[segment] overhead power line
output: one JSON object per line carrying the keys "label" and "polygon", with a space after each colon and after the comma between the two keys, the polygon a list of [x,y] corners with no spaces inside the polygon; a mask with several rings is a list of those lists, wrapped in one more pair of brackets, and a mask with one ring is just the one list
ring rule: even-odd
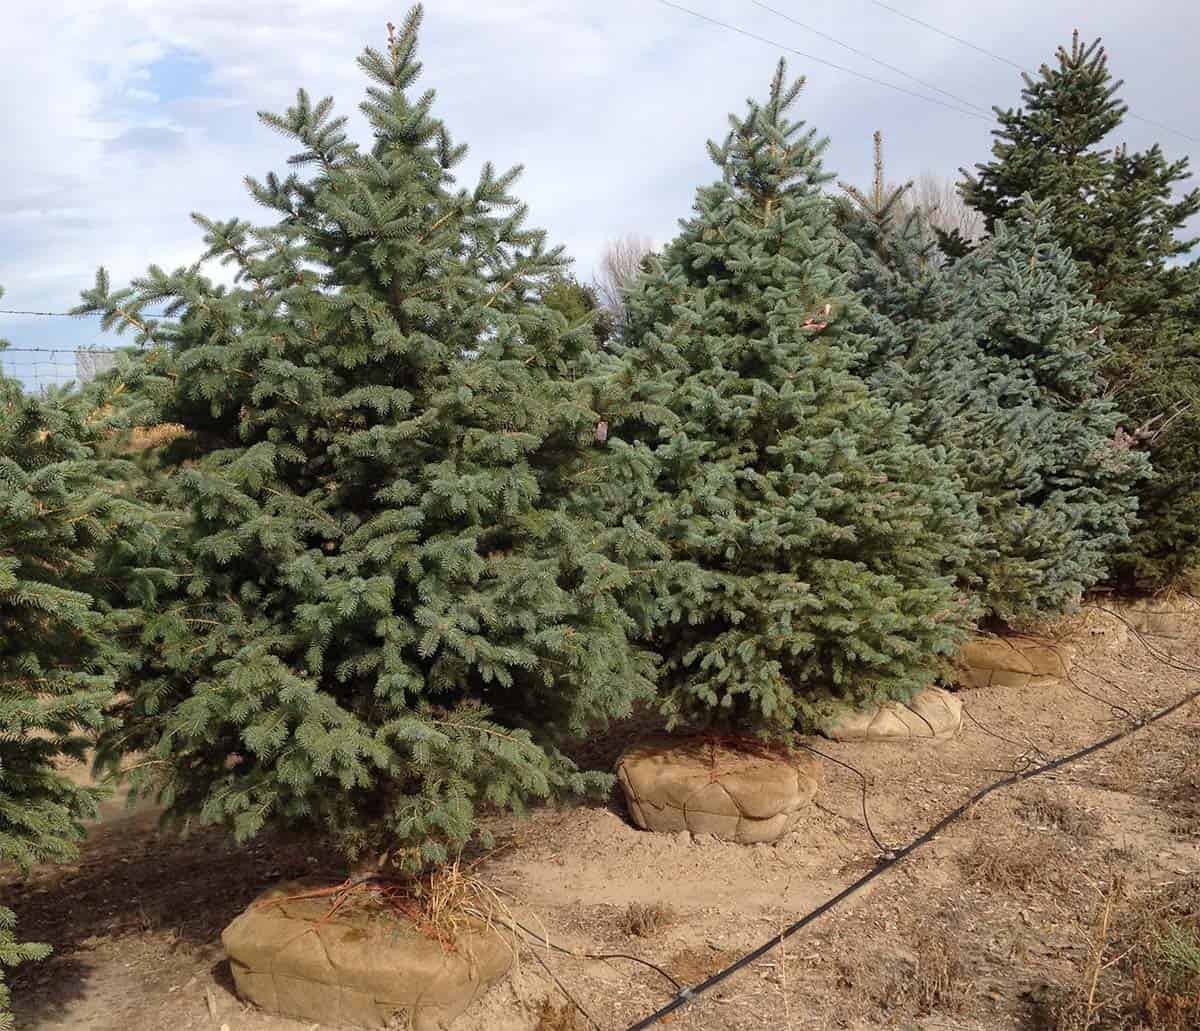
{"label": "overhead power line", "polygon": [[976,103],[911,74],[902,69],[867,52],[851,45],[815,27],[800,21],[785,12],[759,0],[749,0],[756,6],[772,14],[822,38],[847,51],[867,59],[880,66],[904,77],[919,85],[949,98],[960,104],[990,117],[990,111]]}
{"label": "overhead power line", "polygon": [[1129,112],[1129,118],[1161,129],[1179,136],[1190,141],[1200,143],[1200,137],[1193,136],[1166,124]]}
{"label": "overhead power line", "polygon": [[[1035,74],[1019,63],[910,14],[881,0],[870,0],[873,4],[911,22],[1029,75]],[[1179,136],[1190,141],[1200,143],[1200,138],[1164,123],[1147,118],[1131,112],[1127,112],[1131,119],[1156,127]]]}
{"label": "overhead power line", "polygon": [[80,353],[94,353],[101,354],[114,353],[125,348],[121,345],[115,345],[111,347],[88,345],[65,345],[58,347],[0,347],[0,355],[17,354],[35,354],[66,355]]}
{"label": "overhead power line", "polygon": [[986,115],[905,88],[810,53],[804,52],[676,3],[672,0],[656,0],[661,4],[713,25],[802,58],[834,69],[923,101],[941,106],[957,113],[974,118],[989,120]]}
{"label": "overhead power line", "polygon": [[1022,65],[931,24],[913,16],[904,11],[879,0],[870,0],[877,6],[885,9],[897,15],[976,51],[1008,65],[1020,71],[1027,71]]}

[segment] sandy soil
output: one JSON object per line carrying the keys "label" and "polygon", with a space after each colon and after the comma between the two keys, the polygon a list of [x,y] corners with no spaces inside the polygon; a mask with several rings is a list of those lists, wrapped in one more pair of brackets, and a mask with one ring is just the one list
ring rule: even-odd
{"label": "sandy soil", "polygon": [[[1033,1029],[1044,986],[1077,981],[1101,895],[1117,876],[1148,889],[1200,869],[1200,706],[1195,705],[1078,764],[989,798],[923,850],[784,945],[663,1022],[681,1029],[956,1029],[970,1031]],[[746,847],[634,830],[616,796],[608,804],[536,811],[526,823],[499,825],[500,847],[474,871],[509,898],[514,915],[575,955],[528,946],[511,979],[491,991],[455,1024],[455,1031],[620,1031],[670,999],[675,989],[661,976],[629,960],[588,960],[581,953],[624,952],[653,961],[683,983],[694,983],[769,937],[873,866],[880,850],[864,826],[861,781],[844,767],[824,761],[826,784],[800,828],[781,843]],[[20,1025],[33,1031],[305,1031],[312,1027],[249,1009],[235,997],[218,940],[220,929],[266,885],[304,873],[341,879],[334,862],[301,840],[265,839],[240,849],[208,830],[183,838],[158,832],[154,812],[109,808],[75,865],[39,870],[27,882],[5,884],[4,900],[18,911],[23,936],[54,943],[54,958],[19,970],[13,981]],[[1136,642],[1082,658],[1073,682],[1054,687],[962,691],[968,717],[958,740],[912,745],[811,744],[865,775],[870,826],[885,847],[905,844],[982,784],[1014,769],[1034,750],[1058,755],[1110,733],[1124,718],[1109,703],[1140,714],[1181,696],[1196,685],[1197,675],[1164,666]],[[646,726],[644,721],[621,726],[592,746],[592,760],[609,762]],[[660,924],[641,935],[630,933],[630,905],[662,904]],[[1183,661],[1200,667],[1200,632],[1190,641],[1152,639]],[[564,987],[588,1014],[586,1019],[565,1001]]]}

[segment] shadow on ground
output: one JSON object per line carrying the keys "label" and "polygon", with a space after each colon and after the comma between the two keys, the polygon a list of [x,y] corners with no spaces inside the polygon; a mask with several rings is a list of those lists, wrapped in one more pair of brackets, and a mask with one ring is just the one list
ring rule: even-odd
{"label": "shadow on ground", "polygon": [[26,1018],[52,1018],[86,993],[89,979],[89,953],[101,943],[165,932],[179,948],[193,949],[214,943],[223,927],[269,884],[303,875],[329,876],[332,883],[343,876],[335,858],[315,855],[310,844],[295,839],[267,838],[238,848],[219,830],[208,830],[186,836],[154,831],[155,814],[142,812],[94,829],[81,857],[75,864],[39,869],[27,880],[4,884],[5,903],[18,913],[21,939],[50,943],[55,954],[45,962],[25,964],[12,974],[12,986]]}

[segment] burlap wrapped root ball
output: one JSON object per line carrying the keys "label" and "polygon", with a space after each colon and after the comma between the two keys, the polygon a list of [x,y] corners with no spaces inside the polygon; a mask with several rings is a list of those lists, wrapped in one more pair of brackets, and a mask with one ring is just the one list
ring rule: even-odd
{"label": "burlap wrapped root ball", "polygon": [[1190,637],[1200,633],[1200,601],[1186,594],[1176,593],[1128,600],[1118,599],[1101,603],[1102,607],[1113,612],[1137,633],[1149,636],[1168,637]]}
{"label": "burlap wrapped root ball", "polygon": [[1118,650],[1126,645],[1130,638],[1130,625],[1122,616],[1110,610],[1106,601],[1100,605],[1090,604],[1083,606],[1079,612],[1069,615],[1059,622],[1059,626],[1063,631],[1055,636],[1071,645],[1082,655],[1099,655]]}
{"label": "burlap wrapped root ball", "polygon": [[688,831],[738,843],[771,842],[792,831],[819,788],[820,766],[809,756],[785,756],[757,750],[743,750],[701,739],[657,737],[629,748],[617,763],[617,773],[633,822],[642,829],[664,832]]}
{"label": "burlap wrapped root ball", "polygon": [[903,742],[918,740],[944,740],[957,736],[962,726],[962,702],[952,694],[939,688],[930,687],[918,693],[907,703],[892,701],[868,709],[847,711],[828,721],[822,729],[826,736],[838,741],[860,741]]}
{"label": "burlap wrapped root ball", "polygon": [[964,645],[960,658],[960,682],[966,687],[1005,687],[1052,686],[1069,677],[1075,656],[1075,646],[1067,642],[1031,637],[978,637]]}
{"label": "burlap wrapped root ball", "polygon": [[331,897],[292,898],[314,890],[315,885],[295,881],[267,891],[224,930],[222,939],[239,995],[265,1010],[295,1019],[323,1024],[383,1028],[398,1014],[407,1017],[415,1031],[443,1031],[481,994],[507,974],[514,957],[513,945],[499,930],[475,921],[465,922],[448,942],[423,932],[406,919],[368,906],[349,904],[331,914]]}

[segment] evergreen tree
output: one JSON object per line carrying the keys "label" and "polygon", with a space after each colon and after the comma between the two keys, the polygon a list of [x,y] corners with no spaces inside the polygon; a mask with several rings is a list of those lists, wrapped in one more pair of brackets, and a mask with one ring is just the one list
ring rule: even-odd
{"label": "evergreen tree", "polygon": [[976,504],[982,531],[964,572],[987,614],[1011,625],[1031,624],[1060,614],[1109,571],[1114,552],[1127,542],[1134,511],[1133,488],[1146,471],[1144,458],[1122,445],[1121,415],[1105,396],[1100,366],[1106,355],[1101,331],[1113,318],[1087,291],[1069,255],[1055,243],[1048,207],[1027,200],[1004,222],[993,223],[991,238],[948,269],[937,257],[929,238],[897,202],[903,190],[884,191],[878,148],[875,190],[869,196],[852,188],[842,209],[842,225],[863,253],[856,277],[871,310],[865,324],[882,343],[868,359],[869,379],[896,403],[910,407],[921,440],[947,449],[963,487]]}
{"label": "evergreen tree", "polygon": [[945,657],[956,650],[973,613],[952,582],[972,529],[937,454],[911,441],[903,412],[878,402],[852,370],[868,343],[851,330],[864,314],[858,297],[847,286],[852,250],[838,233],[820,161],[826,143],[789,114],[803,83],[787,83],[781,62],[766,103],[751,103],[723,143],[708,146],[722,178],[697,192],[693,215],[627,295],[629,329],[623,342],[623,367],[613,378],[630,392],[615,424],[616,446],[652,451],[658,478],[647,494],[629,493],[625,524],[660,537],[669,554],[656,577],[657,647],[664,657],[665,705],[675,720],[724,723],[764,732],[817,723],[841,705],[908,697],[933,682]]}
{"label": "evergreen tree", "polygon": [[1128,449],[1121,425],[1124,416],[1106,395],[1100,369],[1105,356],[1104,330],[1112,315],[1087,292],[1068,253],[1056,243],[1049,209],[1030,204],[1004,222],[994,223],[990,241],[950,269],[951,290],[963,299],[952,327],[961,338],[973,335],[975,380],[964,366],[945,366],[961,408],[972,412],[964,427],[970,435],[970,461],[964,477],[979,490],[981,519],[995,554],[982,570],[986,604],[999,618],[1018,624],[1059,614],[1110,571],[1115,552],[1128,542],[1136,511],[1135,487],[1147,472],[1145,457]]}
{"label": "evergreen tree", "polygon": [[[144,531],[140,510],[124,495],[123,464],[99,459],[93,446],[97,435],[87,407],[64,393],[39,398],[25,393],[18,382],[0,375],[0,861],[26,873],[36,864],[74,859],[85,820],[95,815],[98,793],[65,777],[62,764],[83,759],[95,735],[105,726],[115,680],[133,661],[122,641],[133,624],[133,615],[104,602],[107,580],[119,570],[99,557],[133,547]],[[18,941],[13,911],[0,905],[0,969],[49,954],[49,946]],[[0,975],[0,1028],[8,1019],[8,993]]]}
{"label": "evergreen tree", "polygon": [[[895,376],[905,377],[907,390],[913,390],[914,357],[947,344],[932,345],[927,339],[932,332],[945,331],[956,307],[948,278],[941,273],[947,260],[936,235],[916,207],[906,200],[914,184],[888,185],[885,178],[882,134],[874,133],[874,177],[869,193],[843,181],[838,183],[842,193],[836,198],[835,215],[838,227],[858,248],[851,281],[866,303],[862,333],[868,343],[863,366],[874,383],[886,383]],[[896,388],[892,400],[899,398],[902,392]]]}
{"label": "evergreen tree", "polygon": [[594,287],[581,283],[572,275],[564,274],[548,285],[542,293],[542,298],[547,307],[562,314],[570,328],[583,324],[589,325],[598,346],[604,346],[613,334],[613,314],[601,305]]}
{"label": "evergreen tree", "polygon": [[[209,257],[234,266],[236,284],[227,290],[191,267],[169,274],[155,267],[126,290],[112,292],[102,271],[82,308],[103,312],[107,327],[132,329],[148,352],[139,368],[129,368],[129,420],[179,423],[189,431],[160,454],[171,502],[189,515],[179,544],[187,573],[178,592],[146,625],[144,667],[130,689],[123,730],[106,738],[106,756],[143,749],[158,758],[134,790],[156,792],[171,815],[227,824],[240,839],[277,825],[319,830],[353,860],[410,869],[442,860],[475,832],[478,806],[519,808],[529,798],[593,787],[604,778],[580,774],[558,749],[562,740],[629,711],[632,699],[651,690],[649,658],[628,644],[629,619],[618,604],[629,570],[598,551],[598,527],[565,504],[577,478],[603,477],[611,456],[599,443],[583,375],[597,350],[588,323],[572,327],[542,299],[566,265],[510,192],[519,170],[498,174],[486,163],[474,188],[456,189],[452,171],[466,153],[432,112],[434,92],[415,95],[418,7],[382,52],[368,47],[358,61],[371,82],[362,110],[374,133],[369,148],[351,142],[329,99],[314,104],[302,90],[288,112],[262,119],[301,146],[289,176],[247,181],[254,197],[279,217],[267,227],[203,219]],[[147,308],[165,303],[175,322],[149,318]]]}
{"label": "evergreen tree", "polygon": [[1177,188],[1190,177],[1187,160],[1169,161],[1157,145],[1136,153],[1104,143],[1122,125],[1127,109],[1118,97],[1123,82],[1113,79],[1100,40],[1081,46],[1077,32],[1069,50],[1060,47],[1055,66],[1043,65],[1037,78],[1026,76],[1020,109],[999,110],[992,161],[980,164],[961,184],[964,198],[985,215],[989,228],[1021,205],[1024,194],[1052,204],[1054,238],[1070,252],[1091,292],[1119,316],[1105,331],[1111,354],[1105,372],[1120,406],[1141,430],[1133,436],[1152,453],[1156,475],[1139,486],[1140,525],[1121,563],[1125,574],[1151,584],[1167,582],[1200,562],[1200,367],[1198,360],[1200,321],[1194,316],[1200,291],[1200,263],[1183,261],[1198,241],[1181,235],[1186,222],[1200,210],[1200,189],[1179,193]]}

